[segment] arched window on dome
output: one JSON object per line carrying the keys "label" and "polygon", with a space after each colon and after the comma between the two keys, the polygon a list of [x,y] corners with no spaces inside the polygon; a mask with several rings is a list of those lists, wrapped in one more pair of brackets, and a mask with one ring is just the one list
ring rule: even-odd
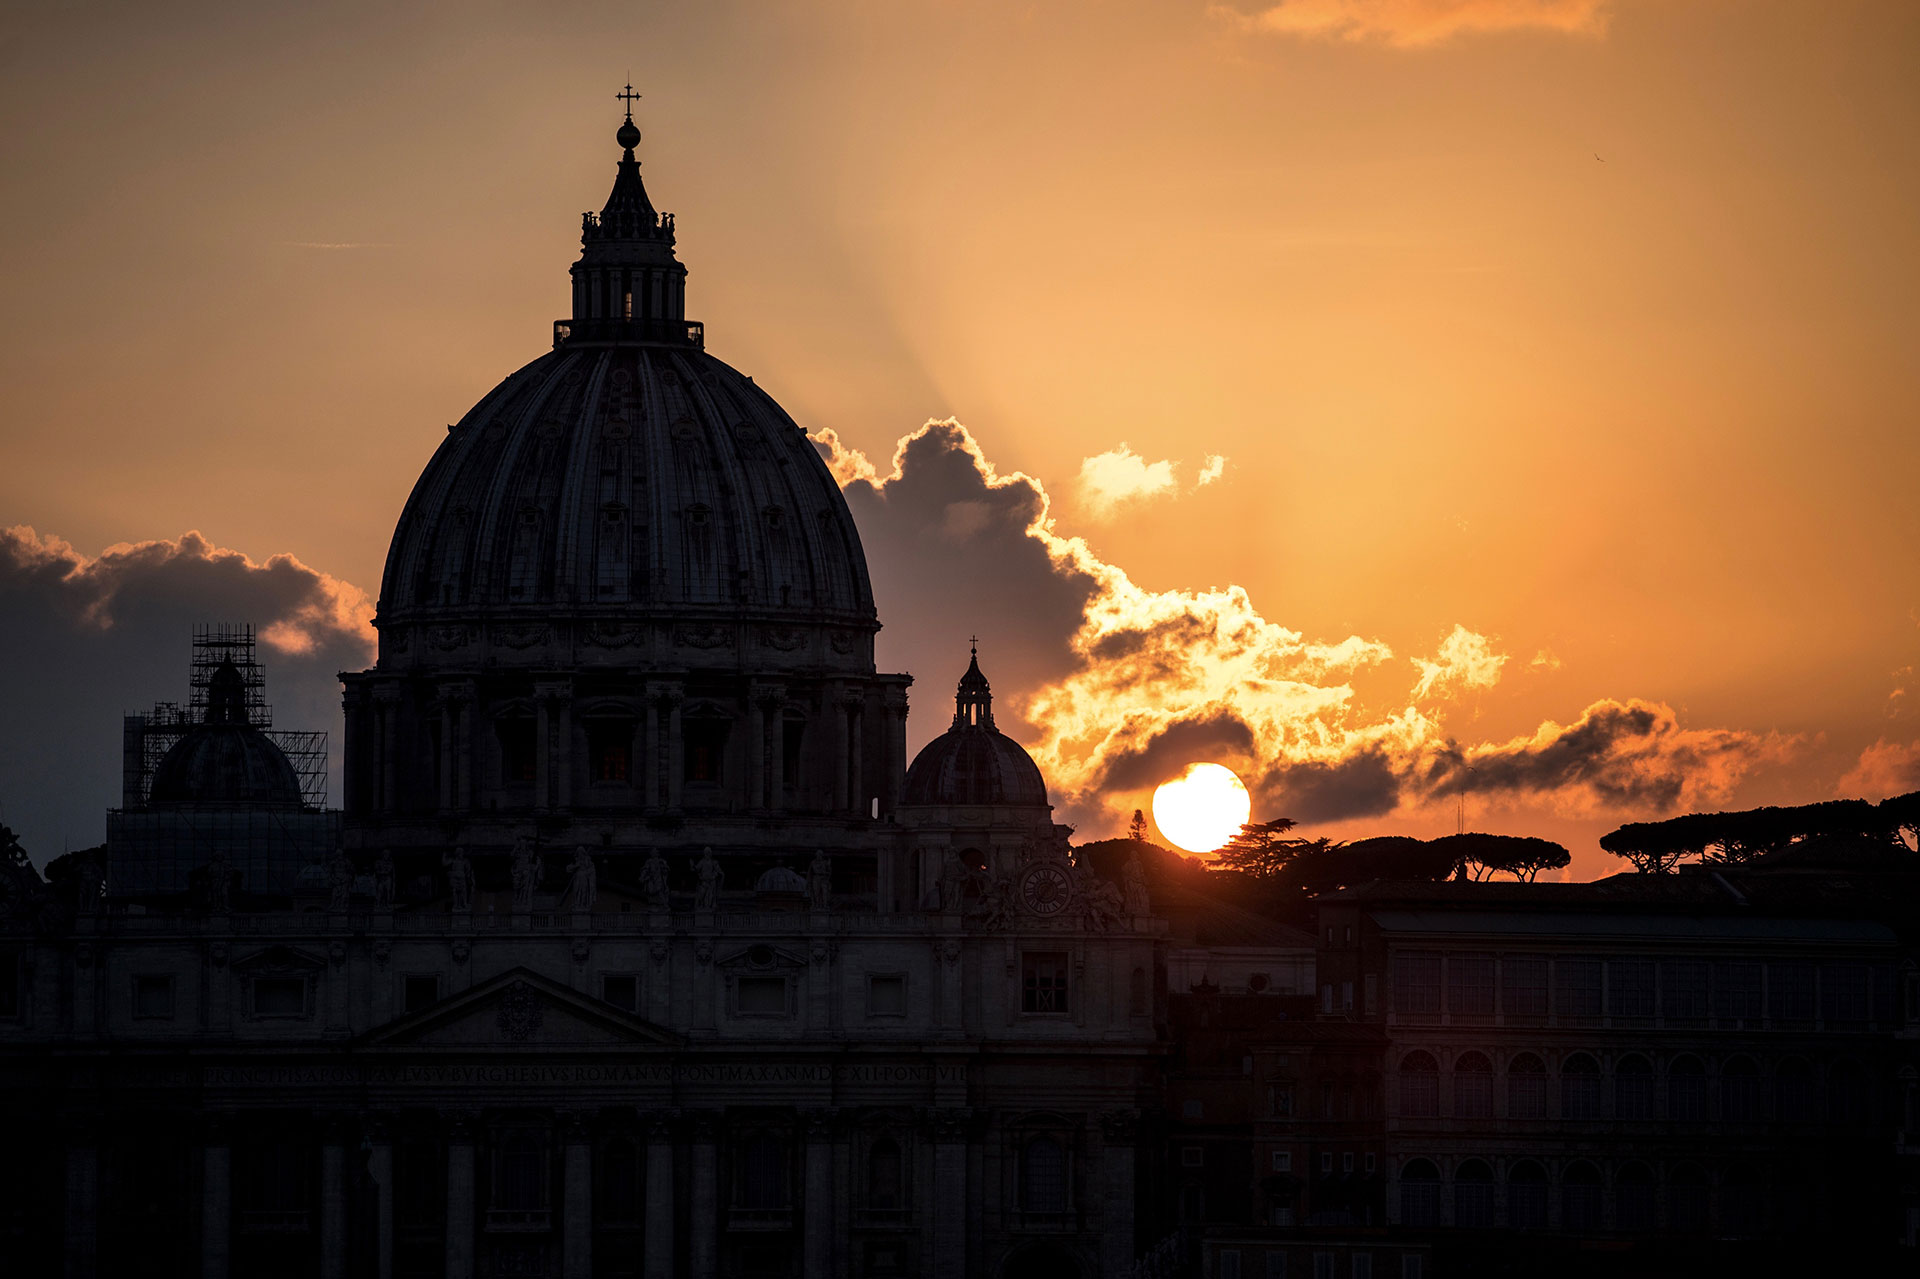
{"label": "arched window on dome", "polygon": [[508,596],[510,600],[534,600],[539,593],[540,571],[541,517],[537,509],[529,507],[521,510],[516,517],[512,534],[509,559]]}
{"label": "arched window on dome", "polygon": [[602,506],[598,525],[595,564],[595,597],[603,601],[625,601],[628,597],[631,578],[629,522],[627,507],[616,502],[609,502]]}

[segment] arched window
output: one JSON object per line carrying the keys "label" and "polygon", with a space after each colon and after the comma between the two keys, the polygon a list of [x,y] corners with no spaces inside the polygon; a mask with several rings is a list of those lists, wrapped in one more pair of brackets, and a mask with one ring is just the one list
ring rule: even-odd
{"label": "arched window", "polygon": [[1858,1063],[1850,1060],[1839,1060],[1829,1070],[1829,1119],[1836,1125],[1857,1126],[1867,1122],[1868,1108],[1864,1073]]}
{"label": "arched window", "polygon": [[1400,1083],[1401,1115],[1412,1118],[1430,1118],[1438,1115],[1438,1067],[1433,1055],[1424,1051],[1415,1051],[1407,1054],[1400,1063]]}
{"label": "arched window", "polygon": [[1023,1213],[1055,1215],[1066,1213],[1068,1206],[1067,1154],[1061,1143],[1051,1136],[1041,1135],[1029,1139],[1021,1152],[1019,1171],[1019,1202]]}
{"label": "arched window", "polygon": [[1813,1077],[1810,1065],[1804,1059],[1790,1058],[1781,1062],[1776,1072],[1778,1117],[1782,1123],[1805,1124],[1814,1122],[1817,1113]]}
{"label": "arched window", "polygon": [[1517,1229],[1544,1229],[1548,1223],[1548,1180],[1545,1171],[1538,1163],[1529,1160],[1517,1163],[1510,1172],[1508,1178],[1508,1221],[1510,1226]]}
{"label": "arched window", "polygon": [[1513,1119],[1542,1119],[1546,1117],[1547,1076],[1544,1063],[1537,1055],[1523,1052],[1512,1059],[1508,1067],[1508,1118]]}
{"label": "arched window", "polygon": [[788,1172],[785,1142],[774,1134],[760,1133],[747,1138],[740,1150],[740,1169],[737,1184],[737,1202],[739,1207],[750,1212],[777,1212],[789,1208]]}
{"label": "arched window", "polygon": [[1698,1122],[1706,1118],[1706,1098],[1707,1086],[1704,1066],[1698,1058],[1691,1056],[1681,1056],[1674,1059],[1668,1067],[1668,1119],[1675,1122]]}
{"label": "arched window", "polygon": [[627,1225],[639,1221],[641,1200],[640,1167],[638,1153],[633,1142],[621,1136],[614,1136],[607,1141],[601,1151],[600,1168],[594,1187],[598,1194],[601,1221],[606,1224]]}
{"label": "arched window", "polygon": [[1766,1180],[1762,1169],[1741,1162],[1728,1167],[1722,1185],[1720,1233],[1741,1236],[1754,1236],[1764,1232],[1767,1215]]}
{"label": "arched window", "polygon": [[1456,1059],[1453,1069],[1454,1101],[1454,1115],[1460,1118],[1483,1119],[1491,1118],[1493,1113],[1493,1080],[1492,1065],[1487,1056],[1479,1052],[1466,1052]]}
{"label": "arched window", "polygon": [[1594,1120],[1601,1117],[1601,1077],[1598,1063],[1590,1054],[1577,1053],[1566,1058],[1562,1065],[1562,1105],[1563,1117],[1569,1120]]}
{"label": "arched window", "polygon": [[1646,1164],[1635,1162],[1622,1168],[1616,1179],[1616,1193],[1617,1223],[1620,1229],[1627,1232],[1644,1233],[1654,1230],[1657,1223],[1656,1189],[1652,1173]]}
{"label": "arched window", "polygon": [[1418,1228],[1430,1228],[1439,1225],[1440,1181],[1438,1169],[1430,1160],[1413,1158],[1402,1167],[1399,1181],[1401,1224]]}
{"label": "arched window", "polygon": [[1602,1178],[1592,1163],[1581,1161],[1568,1166],[1562,1178],[1562,1198],[1563,1228],[1568,1231],[1591,1232],[1601,1229],[1603,1222],[1602,1195]]}
{"label": "arched window", "polygon": [[1482,1229],[1495,1226],[1494,1176],[1490,1166],[1482,1160],[1470,1159],[1459,1164],[1455,1174],[1455,1222],[1459,1228]]}
{"label": "arched window", "polygon": [[903,1167],[900,1146],[890,1137],[882,1136],[874,1141],[868,1152],[868,1182],[867,1205],[871,1212],[897,1212],[905,1207],[902,1179]]}
{"label": "arched window", "polygon": [[1721,1088],[1722,1118],[1731,1123],[1753,1123],[1764,1119],[1763,1091],[1764,1079],[1757,1065],[1752,1059],[1743,1056],[1730,1059],[1722,1069]]}
{"label": "arched window", "polygon": [[1675,1230],[1687,1233],[1703,1233],[1708,1227],[1710,1190],[1706,1172],[1696,1165],[1682,1164],[1675,1169],[1670,1179],[1669,1192],[1672,1225]]}
{"label": "arched window", "polygon": [[1648,1059],[1635,1053],[1619,1059],[1615,1068],[1614,1081],[1616,1118],[1623,1120],[1648,1120],[1653,1118],[1654,1089],[1652,1069]]}

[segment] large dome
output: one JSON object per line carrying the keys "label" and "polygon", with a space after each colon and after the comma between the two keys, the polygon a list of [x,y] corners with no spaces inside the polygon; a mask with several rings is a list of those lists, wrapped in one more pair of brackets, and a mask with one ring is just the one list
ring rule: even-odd
{"label": "large dome", "polygon": [[752,381],[691,344],[566,344],[513,374],[453,427],[419,479],[400,519],[382,581],[381,624],[516,613],[632,614],[637,611],[805,617],[871,627],[875,612],[860,540],[839,487],[802,430]]}
{"label": "large dome", "polygon": [[601,633],[668,621],[714,650],[770,643],[802,660],[818,647],[828,666],[870,656],[875,611],[860,539],[838,485],[800,427],[750,379],[705,352],[703,327],[684,318],[684,268],[675,257],[673,216],[656,213],[644,190],[632,147],[639,134],[629,123],[620,133],[624,154],[607,206],[583,217],[582,256],[573,268],[573,316],[555,324],[555,349],[508,377],[452,427],[417,482],[398,523],[383,577],[378,615],[383,663],[408,651],[415,630],[427,639],[403,665],[431,646],[464,660],[483,642],[490,662],[510,661],[516,644],[536,663],[552,661],[551,642],[596,644]]}
{"label": "large dome", "polygon": [[957,687],[955,716],[950,730],[926,745],[916,756],[907,772],[902,803],[919,806],[1047,806],[1048,800],[1042,773],[1023,747],[993,726],[990,685],[977,664],[977,652]]}

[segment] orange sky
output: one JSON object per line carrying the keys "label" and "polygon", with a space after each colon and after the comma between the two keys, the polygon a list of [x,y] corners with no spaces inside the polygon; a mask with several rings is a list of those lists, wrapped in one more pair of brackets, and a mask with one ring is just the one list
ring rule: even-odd
{"label": "orange sky", "polygon": [[[599,205],[614,161],[612,91],[631,73],[650,192],[677,215],[691,313],[715,353],[754,376],[808,429],[829,428],[884,472],[897,440],[929,418],[958,417],[1003,476],[1019,470],[1046,487],[1056,534],[1120,568],[1138,591],[1243,590],[1265,621],[1336,646],[1351,635],[1393,654],[1342,677],[1357,709],[1337,752],[1410,706],[1420,658],[1432,660],[1456,626],[1508,659],[1492,682],[1428,688],[1426,740],[1486,744],[1573,723],[1596,701],[1646,699],[1688,729],[1750,735],[1752,756],[1726,802],[1823,798],[1866,752],[1888,785],[1920,763],[1911,669],[1920,660],[1920,8],[1904,0],[1202,0],[1049,3],[79,5],[0,19],[0,524],[27,524],[94,554],[111,544],[197,530],[260,560],[281,551],[371,592],[402,500],[447,422],[538,353],[565,306],[580,209]],[[1590,795],[1486,800],[1472,823],[1566,837],[1595,874],[1592,832],[1644,813],[1595,806]],[[916,669],[916,742],[940,727],[949,673]],[[1331,830],[1453,828],[1453,800]],[[1090,458],[1131,450],[1085,472],[1159,485],[1130,501],[1079,480]],[[1287,811],[1289,795],[1256,795],[1256,817]]]}

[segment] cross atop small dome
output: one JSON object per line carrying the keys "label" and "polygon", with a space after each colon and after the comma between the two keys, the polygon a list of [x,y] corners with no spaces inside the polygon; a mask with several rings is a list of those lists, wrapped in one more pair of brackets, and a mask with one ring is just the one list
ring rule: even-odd
{"label": "cross atop small dome", "polygon": [[983,727],[990,730],[994,729],[991,707],[992,696],[989,682],[980,669],[977,658],[977,637],[970,642],[970,665],[958,683],[956,694],[956,712],[953,727]]}

